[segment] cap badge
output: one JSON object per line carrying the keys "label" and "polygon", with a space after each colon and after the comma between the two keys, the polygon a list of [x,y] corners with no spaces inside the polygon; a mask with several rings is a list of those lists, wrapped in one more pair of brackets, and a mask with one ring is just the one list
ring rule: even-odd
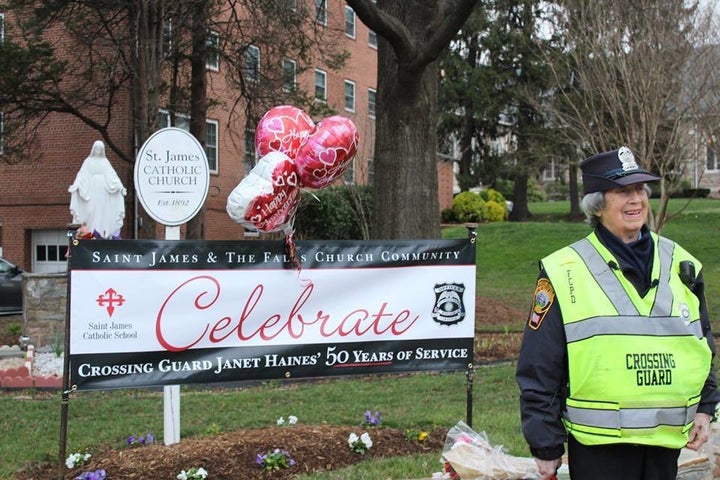
{"label": "cap badge", "polygon": [[618,158],[622,165],[622,170],[626,172],[636,170],[640,169],[635,160],[635,158],[632,152],[629,148],[625,147],[621,147],[618,152]]}

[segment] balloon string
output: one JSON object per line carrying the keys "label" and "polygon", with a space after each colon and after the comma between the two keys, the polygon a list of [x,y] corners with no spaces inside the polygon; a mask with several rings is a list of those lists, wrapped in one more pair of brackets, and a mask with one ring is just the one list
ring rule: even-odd
{"label": "balloon string", "polygon": [[301,269],[301,264],[298,258],[296,250],[296,246],[294,240],[294,230],[290,230],[289,232],[286,232],[285,239],[285,246],[286,254],[293,268],[297,270],[299,276]]}
{"label": "balloon string", "polygon": [[312,280],[309,278],[305,278],[301,279],[300,276],[302,269],[302,265],[299,259],[296,251],[296,247],[294,239],[294,234],[295,232],[293,227],[295,218],[293,217],[289,223],[284,229],[286,254],[297,273],[297,277],[300,281],[302,286],[306,286],[312,284]]}

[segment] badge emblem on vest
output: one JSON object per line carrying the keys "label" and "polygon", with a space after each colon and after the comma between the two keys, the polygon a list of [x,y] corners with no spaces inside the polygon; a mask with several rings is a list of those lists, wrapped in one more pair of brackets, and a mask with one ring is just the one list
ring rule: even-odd
{"label": "badge emblem on vest", "polygon": [[679,311],[680,317],[686,322],[686,326],[689,322],[690,318],[690,313],[688,305],[682,302],[679,306]]}
{"label": "badge emblem on vest", "polygon": [[449,283],[445,284],[436,284],[434,288],[436,299],[432,312],[432,316],[435,322],[445,325],[452,325],[461,322],[465,317],[466,312],[463,300],[463,296],[465,289],[464,284]]}
{"label": "badge emblem on vest", "polygon": [[537,283],[534,295],[534,300],[533,307],[530,313],[530,317],[528,323],[529,327],[535,330],[539,328],[542,322],[554,301],[555,295],[554,289],[548,279],[544,278],[540,278]]}

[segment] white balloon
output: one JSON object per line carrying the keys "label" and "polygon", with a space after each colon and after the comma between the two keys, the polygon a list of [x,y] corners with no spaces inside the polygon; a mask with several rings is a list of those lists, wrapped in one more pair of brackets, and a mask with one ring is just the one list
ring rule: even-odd
{"label": "white balloon", "polygon": [[292,222],[299,200],[300,193],[297,174],[293,160],[283,152],[271,151],[261,158],[249,173],[233,190],[228,197],[226,211],[232,220],[248,228],[265,232],[285,231]]}

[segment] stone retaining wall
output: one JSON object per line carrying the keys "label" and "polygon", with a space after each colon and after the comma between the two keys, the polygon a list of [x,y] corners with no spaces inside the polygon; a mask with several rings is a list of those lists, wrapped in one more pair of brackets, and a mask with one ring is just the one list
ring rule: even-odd
{"label": "stone retaining wall", "polygon": [[31,345],[26,352],[21,352],[19,346],[0,346],[0,358],[7,358],[15,356],[23,357],[22,364],[11,368],[0,368],[0,389],[23,388],[60,388],[63,379],[59,376],[33,375],[34,349],[47,346],[56,351],[64,350],[65,327],[67,296],[67,273],[25,273],[23,275],[23,290],[24,296],[22,316],[12,316],[3,318],[1,323],[6,326],[12,323],[21,323],[23,334],[29,336]]}
{"label": "stone retaining wall", "polygon": [[59,349],[64,345],[64,338],[67,298],[67,273],[23,273],[24,304],[23,309],[23,333],[31,337],[30,342],[37,347],[49,345]]}

